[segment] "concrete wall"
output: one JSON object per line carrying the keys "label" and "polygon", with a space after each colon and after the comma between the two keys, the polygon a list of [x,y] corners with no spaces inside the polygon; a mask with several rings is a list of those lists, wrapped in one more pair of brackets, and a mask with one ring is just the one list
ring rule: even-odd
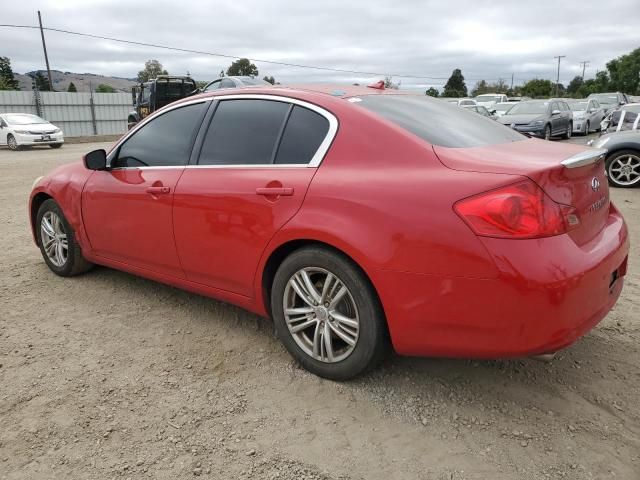
{"label": "concrete wall", "polygon": [[0,113],[30,113],[38,115],[62,129],[66,137],[97,135],[115,135],[124,133],[127,129],[127,114],[132,110],[131,95],[126,93],[93,93],[93,110],[91,106],[92,93],[50,92],[44,92],[8,91],[0,91]]}

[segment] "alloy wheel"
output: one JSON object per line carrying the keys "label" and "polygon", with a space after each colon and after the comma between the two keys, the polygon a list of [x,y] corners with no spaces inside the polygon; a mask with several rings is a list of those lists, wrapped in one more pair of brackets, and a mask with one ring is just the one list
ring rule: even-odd
{"label": "alloy wheel", "polygon": [[567,139],[570,139],[572,135],[573,126],[570,122],[567,127],[566,136]]}
{"label": "alloy wheel", "polygon": [[585,125],[585,135],[588,135],[590,132],[590,123],[588,120]]}
{"label": "alloy wheel", "polygon": [[49,261],[56,267],[62,267],[67,262],[68,254],[68,238],[63,224],[59,216],[54,211],[47,211],[43,216],[41,222],[41,240],[44,251]]}
{"label": "alloy wheel", "polygon": [[315,267],[309,267],[298,270],[288,281],[284,290],[283,306],[285,321],[289,331],[294,340],[304,353],[316,360],[328,363],[335,363],[344,360],[353,352],[359,337],[360,322],[358,309],[351,293],[342,280],[326,269]]}
{"label": "alloy wheel", "polygon": [[551,129],[549,125],[548,124],[545,128],[544,133],[544,139],[546,140],[550,140],[551,136]]}
{"label": "alloy wheel", "polygon": [[7,138],[7,144],[10,150],[18,150],[18,145],[16,140],[14,136],[13,135],[9,135]]}
{"label": "alloy wheel", "polygon": [[627,155],[622,155],[611,162],[608,173],[609,177],[613,179],[615,183],[627,186],[634,185],[640,181],[640,156],[633,154],[625,154]]}

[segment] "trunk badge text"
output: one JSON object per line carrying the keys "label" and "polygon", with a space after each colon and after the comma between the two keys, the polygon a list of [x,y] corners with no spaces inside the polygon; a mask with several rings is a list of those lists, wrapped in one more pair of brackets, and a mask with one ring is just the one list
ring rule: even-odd
{"label": "trunk badge text", "polygon": [[599,190],[600,186],[600,184],[599,180],[595,177],[594,177],[591,182],[591,187],[594,192]]}

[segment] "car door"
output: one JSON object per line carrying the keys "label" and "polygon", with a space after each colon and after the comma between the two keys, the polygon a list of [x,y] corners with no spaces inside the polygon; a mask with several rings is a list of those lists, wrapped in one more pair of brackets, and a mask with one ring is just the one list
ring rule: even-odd
{"label": "car door", "polygon": [[96,255],[129,265],[176,277],[185,277],[178,259],[173,233],[172,210],[175,187],[188,162],[196,135],[210,101],[200,101],[168,110],[133,131],[109,156],[108,161],[110,166],[108,170],[94,172],[85,184],[82,195],[82,208],[84,225],[93,251]]}
{"label": "car door", "polygon": [[564,130],[563,124],[562,113],[558,104],[558,102],[550,102],[549,107],[549,111],[552,133],[554,135]]}
{"label": "car door", "polygon": [[174,228],[179,257],[188,280],[249,297],[253,295],[253,282],[259,260],[270,239],[300,209],[309,184],[337,129],[337,121],[331,114],[316,106],[291,99],[275,99],[271,96],[249,95],[229,95],[217,102],[199,146],[197,165],[187,167],[177,186],[174,201]]}

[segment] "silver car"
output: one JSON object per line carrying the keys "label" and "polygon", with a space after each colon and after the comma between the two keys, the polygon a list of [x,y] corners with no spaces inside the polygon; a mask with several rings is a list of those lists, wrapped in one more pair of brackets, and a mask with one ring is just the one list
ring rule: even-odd
{"label": "silver car", "polygon": [[211,82],[204,87],[203,92],[209,92],[215,90],[229,88],[238,88],[252,86],[271,86],[271,84],[263,80],[247,76],[225,76]]}
{"label": "silver car", "polygon": [[604,109],[595,98],[578,100],[568,99],[566,100],[573,113],[573,132],[576,133],[587,134],[593,131],[600,131],[600,125],[605,116],[605,111]]}

